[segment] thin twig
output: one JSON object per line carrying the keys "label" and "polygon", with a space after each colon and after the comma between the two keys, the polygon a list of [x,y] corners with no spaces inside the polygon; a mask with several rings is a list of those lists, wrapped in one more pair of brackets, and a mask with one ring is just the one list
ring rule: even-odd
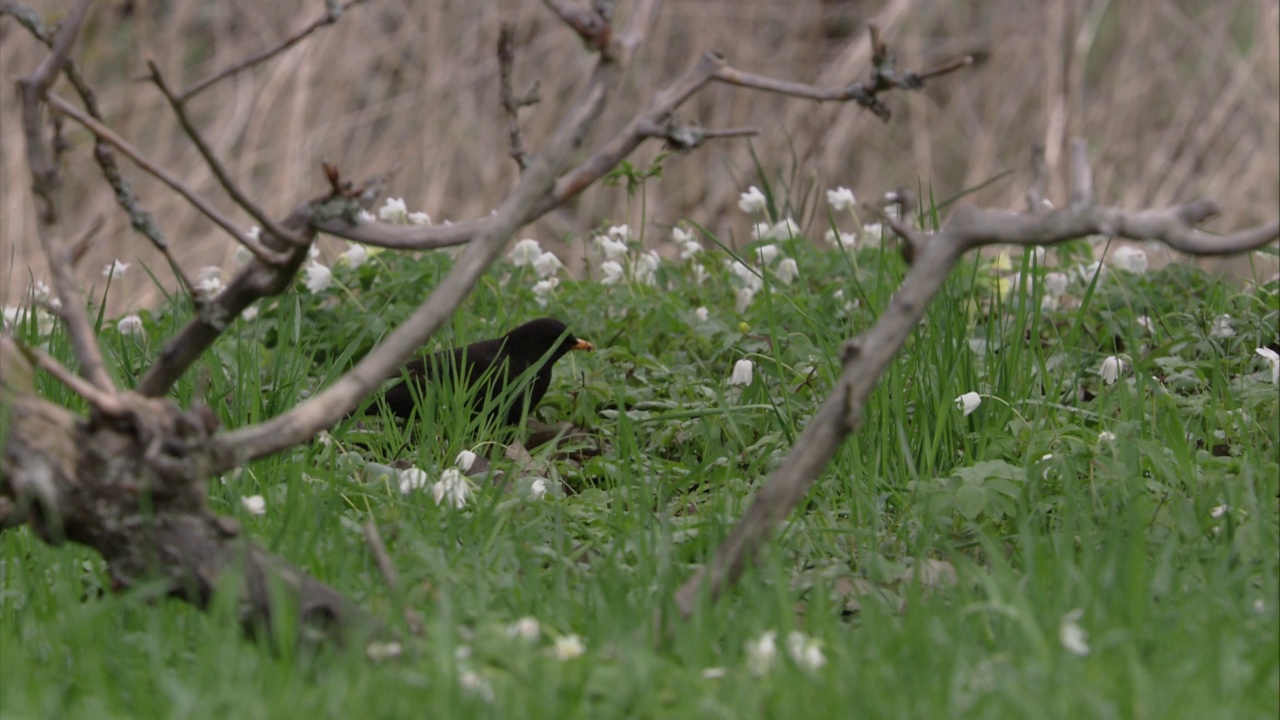
{"label": "thin twig", "polygon": [[527,168],[529,152],[524,148],[522,134],[519,123],[519,111],[522,107],[534,105],[539,101],[538,84],[536,83],[520,97],[515,96],[513,88],[514,42],[514,30],[510,24],[504,23],[500,29],[497,51],[499,62],[500,97],[504,109],[508,117],[508,127],[510,147],[509,153],[521,170]]}
{"label": "thin twig", "polygon": [[665,140],[668,149],[684,152],[697,148],[706,140],[755,136],[760,133],[760,128],[752,127],[717,129],[708,129],[687,125],[678,125],[671,123],[665,125],[649,122],[643,122],[637,126],[637,131],[644,136]]}
{"label": "thin twig", "polygon": [[[554,191],[556,179],[597,120],[607,98],[633,54],[631,45],[615,43],[610,54],[603,53],[588,81],[542,149],[526,169],[513,193],[503,202],[428,298],[378,345],[335,382],[282,415],[259,424],[226,432],[214,437],[214,472],[219,472],[296,445],[337,421],[372,391],[428,339],[459,306],[518,229],[539,216],[539,210]],[[654,0],[642,0],[630,19],[627,37],[639,37],[652,26]]]}
{"label": "thin twig", "polygon": [[1037,142],[1032,149],[1031,167],[1032,181],[1026,194],[1026,199],[1029,213],[1034,214],[1043,213],[1046,209],[1044,202],[1048,179],[1048,170],[1045,158],[1045,149],[1043,144]]}
{"label": "thin twig", "polygon": [[336,8],[328,3],[325,12],[305,27],[282,40],[277,44],[215,73],[184,88],[177,96],[178,102],[185,102],[214,84],[272,58],[299,43],[318,29],[335,23],[348,9],[366,0],[348,0]]}
{"label": "thin twig", "polygon": [[297,245],[303,243],[303,238],[277,223],[272,219],[240,189],[217,158],[199,130],[187,115],[183,101],[176,97],[153,60],[148,60],[147,64],[151,74],[150,78],[166,98],[185,132],[195,145],[219,183],[237,205],[257,221],[264,233],[268,232],[288,244]]}
{"label": "thin twig", "polygon": [[[50,53],[33,72],[18,79],[23,101],[22,116],[28,163],[33,179],[33,191],[43,205],[39,215],[38,234],[47,259],[54,288],[62,305],[61,313],[84,378],[101,391],[114,392],[114,383],[108,373],[79,288],[72,274],[71,254],[66,243],[54,236],[51,225],[57,220],[56,201],[58,179],[57,166],[51,162],[41,123],[41,107],[47,100],[48,90],[64,66],[87,14],[90,0],[80,0],[59,28]],[[73,245],[78,245],[100,228],[100,224],[90,226]]]}
{"label": "thin twig", "polygon": [[385,584],[392,593],[397,593],[400,589],[400,583],[397,570],[382,539],[375,519],[369,518],[362,527],[367,544]]}
{"label": "thin twig", "polygon": [[172,173],[146,159],[140,152],[109,128],[56,94],[51,92],[48,98],[49,104],[78,122],[100,139],[110,145],[133,161],[138,167],[160,180],[180,195],[264,263],[275,264],[282,262],[282,255],[269,249],[238,229],[232,221],[196,192],[188,187]]}
{"label": "thin twig", "polygon": [[[140,200],[127,180],[123,177],[111,146],[100,137],[95,136],[94,159],[112,189],[117,203],[126,213],[133,228],[147,238],[162,255],[175,276],[190,295],[193,291],[193,286],[171,251],[170,245],[152,215],[143,208]],[[63,73],[80,97],[89,116],[105,125],[104,117],[98,104],[96,94],[81,73],[77,62],[69,58],[64,64]],[[52,48],[52,38],[42,25],[34,12],[16,3],[2,3],[0,9],[3,13],[13,16],[39,41]],[[77,264],[86,248],[74,249],[72,255],[73,267]]]}

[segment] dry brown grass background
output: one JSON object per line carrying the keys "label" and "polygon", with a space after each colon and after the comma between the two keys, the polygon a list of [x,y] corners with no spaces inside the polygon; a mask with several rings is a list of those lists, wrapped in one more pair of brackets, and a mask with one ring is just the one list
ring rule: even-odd
{"label": "dry brown grass background", "polygon": [[[1280,211],[1280,3],[1273,1],[1198,2],[1194,0],[925,2],[909,1],[671,0],[592,138],[602,143],[657,89],[711,48],[740,69],[824,85],[842,85],[865,76],[869,55],[865,22],[878,20],[904,68],[918,68],[973,50],[990,51],[989,62],[934,82],[922,92],[889,96],[895,116],[888,125],[852,105],[821,105],[722,86],[710,87],[683,108],[677,119],[710,127],[757,125],[764,132],[752,143],[773,181],[789,184],[794,197],[844,184],[866,199],[898,186],[924,184],[941,200],[1010,168],[1019,172],[975,194],[982,205],[1022,210],[1029,147],[1045,142],[1053,175],[1051,197],[1064,197],[1066,142],[1075,135],[1089,139],[1099,199],[1129,208],[1212,197],[1225,209],[1216,228],[1237,228],[1271,219]],[[498,101],[496,39],[503,20],[516,26],[516,91],[540,80],[543,102],[521,115],[527,144],[535,150],[594,61],[575,36],[538,2],[421,2],[373,0],[277,59],[222,83],[195,100],[191,109],[242,186],[278,217],[325,188],[318,164],[326,157],[357,178],[403,164],[390,193],[438,220],[475,217],[496,206],[517,178]],[[321,13],[322,2],[99,1],[77,54],[116,130],[230,212],[230,205],[152,85],[137,81],[150,54],[179,87],[273,43]],[[16,302],[32,277],[43,278],[13,79],[38,63],[42,49],[8,17],[0,25],[0,302]],[[746,239],[748,222],[736,209],[737,193],[756,181],[747,141],[729,140],[666,161],[664,176],[650,184],[646,220],[651,245],[665,240],[668,226],[686,216],[728,238]],[[72,236],[100,216],[107,226],[78,270],[85,282],[102,285],[101,267],[113,258],[148,263],[172,286],[157,252],[133,232],[99,177],[87,133],[70,126],[63,231]],[[167,190],[123,162],[186,267],[230,263],[235,245]],[[618,188],[595,187],[522,234],[547,242],[586,232],[604,221],[640,223],[640,209]],[[131,273],[116,302],[133,305],[155,302],[156,293],[142,273]],[[70,3],[41,1],[31,5],[53,21]],[[643,167],[660,151],[654,143],[631,158]],[[821,237],[825,217],[797,218]]]}

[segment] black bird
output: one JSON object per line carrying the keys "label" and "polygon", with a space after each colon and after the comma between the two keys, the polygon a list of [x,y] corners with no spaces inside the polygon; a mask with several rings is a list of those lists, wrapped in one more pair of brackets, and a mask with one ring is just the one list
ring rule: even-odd
{"label": "black bird", "polygon": [[[506,425],[518,424],[526,403],[521,396],[505,397],[508,387],[519,380],[524,383],[529,413],[533,412],[549,388],[554,363],[572,350],[594,350],[592,343],[576,338],[562,321],[552,318],[540,318],[522,324],[501,337],[474,343],[466,347],[440,351],[408,363],[404,370],[408,377],[388,390],[383,397],[388,409],[399,418],[408,419],[415,408],[415,396],[422,397],[428,383],[442,384],[453,380],[460,383],[459,389],[474,390],[473,409],[478,412],[487,405],[496,407],[510,403],[506,415]],[[365,414],[378,414],[376,403]]]}

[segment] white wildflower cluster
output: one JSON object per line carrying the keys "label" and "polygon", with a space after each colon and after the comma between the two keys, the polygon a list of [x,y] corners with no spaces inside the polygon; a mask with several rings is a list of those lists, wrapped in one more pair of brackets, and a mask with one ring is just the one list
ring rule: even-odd
{"label": "white wildflower cluster", "polygon": [[739,281],[736,308],[739,313],[745,312],[758,292],[765,287],[764,277],[767,272],[777,282],[789,285],[799,277],[799,269],[795,260],[782,254],[777,245],[766,244],[757,247],[748,254],[753,262],[749,265],[741,261],[730,259],[726,261],[728,269]]}
{"label": "white wildflower cluster", "polygon": [[1,327],[8,331],[13,332],[34,320],[37,334],[42,336],[50,334],[53,330],[55,318],[47,309],[58,310],[61,306],[60,300],[53,296],[49,286],[41,281],[37,281],[29,287],[23,302],[17,305],[3,307]]}
{"label": "white wildflower cluster", "polygon": [[[777,644],[777,631],[768,630],[755,639],[746,641],[747,668],[753,675],[762,676],[768,674],[774,666],[779,656]],[[788,634],[786,644],[787,654],[797,666],[810,672],[815,672],[823,667],[827,662],[819,641],[800,632],[794,631]]]}
{"label": "white wildflower cluster", "polygon": [[1110,263],[1111,267],[1128,272],[1138,274],[1144,273],[1148,270],[1149,264],[1146,252],[1139,248],[1131,246],[1121,246],[1113,251],[1110,256]]}
{"label": "white wildflower cluster", "polygon": [[565,267],[555,254],[543,251],[538,241],[534,239],[523,239],[517,242],[510,254],[509,258],[516,267],[531,267],[539,279],[533,287],[536,302],[545,308],[559,283],[558,273]]}
{"label": "white wildflower cluster", "polygon": [[[776,223],[769,222],[767,218],[752,224],[752,238],[757,241],[778,240],[788,240],[800,236],[800,227],[789,215]],[[768,201],[758,187],[752,185],[748,191],[740,195],[739,206],[742,211],[749,215],[764,215],[768,209]]]}
{"label": "white wildflower cluster", "polygon": [[466,505],[474,491],[472,483],[464,474],[471,468],[476,459],[475,453],[465,449],[455,459],[453,465],[444,469],[437,481],[431,483],[430,475],[425,471],[416,467],[412,467],[401,471],[398,478],[400,492],[405,495],[424,489],[429,485],[436,505],[447,504],[455,509],[461,509]]}
{"label": "white wildflower cluster", "polygon": [[[605,233],[595,236],[592,240],[592,245],[600,252],[602,260],[599,265],[600,282],[607,285],[623,283],[627,281],[638,284],[657,285],[656,273],[661,263],[661,257],[654,251],[632,250],[630,230],[627,225],[611,226]],[[682,248],[682,252],[696,253],[701,251],[701,246],[692,238],[690,233]],[[691,250],[691,246],[696,246],[698,250]]]}
{"label": "white wildflower cluster", "polygon": [[195,282],[195,291],[205,299],[211,299],[217,295],[223,287],[222,269],[217,266],[204,266],[198,273]]}
{"label": "white wildflower cluster", "polygon": [[402,225],[432,225],[431,217],[425,212],[409,212],[405,202],[402,198],[388,198],[383,205],[378,209],[377,218],[380,222]]}

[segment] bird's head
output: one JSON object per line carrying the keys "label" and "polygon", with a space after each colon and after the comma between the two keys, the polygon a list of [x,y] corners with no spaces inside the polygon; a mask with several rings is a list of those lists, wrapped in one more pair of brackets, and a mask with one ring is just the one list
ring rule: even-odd
{"label": "bird's head", "polygon": [[511,354],[520,354],[535,360],[550,353],[550,361],[554,362],[567,353],[574,350],[594,350],[594,345],[588,341],[576,338],[564,323],[554,318],[540,318],[525,323],[515,328],[505,336],[507,352]]}

